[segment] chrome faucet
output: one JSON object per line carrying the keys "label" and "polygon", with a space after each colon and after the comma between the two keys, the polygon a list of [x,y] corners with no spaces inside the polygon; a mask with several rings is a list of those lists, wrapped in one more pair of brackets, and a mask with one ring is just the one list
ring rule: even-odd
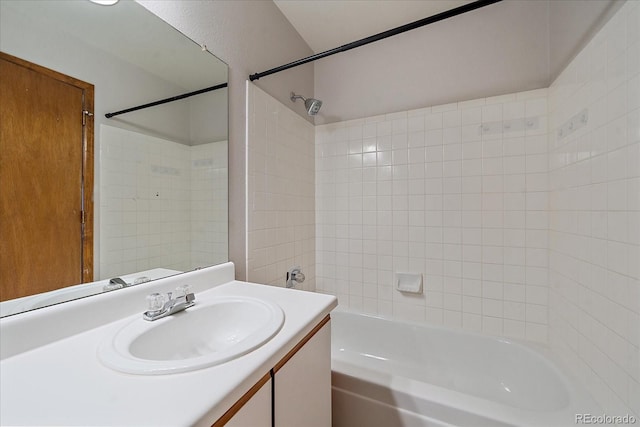
{"label": "chrome faucet", "polygon": [[122,278],[117,277],[115,278],[111,278],[108,283],[109,284],[104,285],[103,290],[104,291],[110,291],[118,289],[125,288],[131,285],[123,280]]}
{"label": "chrome faucet", "polygon": [[153,321],[173,314],[195,305],[195,297],[194,293],[190,291],[190,285],[183,285],[175,289],[176,298],[173,297],[174,292],[168,292],[166,295],[158,293],[153,293],[147,296],[148,310],[143,313],[143,319],[149,321]]}
{"label": "chrome faucet", "polygon": [[121,278],[119,277],[115,277],[117,278],[111,278],[109,282],[110,285],[119,285],[122,287],[126,287],[131,286]]}
{"label": "chrome faucet", "polygon": [[301,283],[305,281],[305,276],[302,272],[300,267],[298,266],[292,268],[287,272],[286,277],[286,288],[293,288],[296,283]]}
{"label": "chrome faucet", "polygon": [[136,279],[129,283],[123,279],[119,277],[111,278],[108,283],[103,287],[103,291],[110,291],[114,290],[128,287],[148,282],[150,281],[149,277],[145,276],[134,278]]}

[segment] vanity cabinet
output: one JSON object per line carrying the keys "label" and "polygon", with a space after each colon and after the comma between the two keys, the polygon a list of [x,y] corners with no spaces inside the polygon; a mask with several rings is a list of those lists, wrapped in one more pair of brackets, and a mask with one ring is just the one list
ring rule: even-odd
{"label": "vanity cabinet", "polygon": [[[272,408],[271,404],[272,400],[272,391],[271,378],[267,374],[267,381],[261,386],[259,382],[254,388],[259,385],[258,389],[247,402],[243,404],[235,415],[225,424],[219,424],[228,427],[272,427],[272,418],[271,416]],[[216,423],[214,426],[220,425]]]}
{"label": "vanity cabinet", "polygon": [[311,339],[305,344],[287,361],[279,369],[275,369],[274,383],[275,387],[274,400],[275,427],[293,427],[297,426],[314,427],[327,427],[331,425],[331,383],[330,322],[320,328]]}
{"label": "vanity cabinet", "polygon": [[328,315],[288,353],[223,416],[212,426],[243,427],[329,427],[331,423],[331,374],[330,323]]}

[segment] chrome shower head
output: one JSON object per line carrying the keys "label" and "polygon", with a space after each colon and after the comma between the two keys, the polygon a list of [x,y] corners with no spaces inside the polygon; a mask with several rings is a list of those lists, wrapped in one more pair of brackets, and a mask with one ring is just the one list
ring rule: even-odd
{"label": "chrome shower head", "polygon": [[310,114],[311,116],[316,115],[319,111],[322,105],[322,101],[321,101],[317,99],[311,98],[305,100],[305,107],[309,116]]}
{"label": "chrome shower head", "polygon": [[322,101],[312,98],[304,98],[303,96],[297,95],[293,92],[291,92],[290,99],[294,102],[299,98],[303,100],[305,104],[305,107],[309,116],[313,116],[318,113],[322,105]]}

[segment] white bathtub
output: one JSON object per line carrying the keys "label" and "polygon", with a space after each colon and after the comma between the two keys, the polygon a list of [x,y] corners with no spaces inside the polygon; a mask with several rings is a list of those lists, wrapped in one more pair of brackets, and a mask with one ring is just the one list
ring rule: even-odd
{"label": "white bathtub", "polygon": [[576,386],[543,354],[519,343],[462,331],[399,322],[363,315],[334,311],[332,315],[332,375],[333,427],[456,426],[575,426],[576,414],[588,413],[593,414],[602,412],[586,393]]}

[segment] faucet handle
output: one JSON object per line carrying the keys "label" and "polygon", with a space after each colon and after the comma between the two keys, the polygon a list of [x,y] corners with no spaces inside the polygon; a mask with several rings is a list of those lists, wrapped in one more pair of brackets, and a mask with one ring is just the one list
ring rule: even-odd
{"label": "faucet handle", "polygon": [[159,293],[152,293],[147,296],[148,308],[148,312],[151,313],[161,311],[164,306],[165,302],[165,296]]}
{"label": "faucet handle", "polygon": [[286,287],[289,288],[295,287],[295,282],[300,283],[304,282],[305,276],[302,272],[300,267],[298,266],[292,268],[287,272],[286,277]]}
{"label": "faucet handle", "polygon": [[150,281],[149,277],[146,276],[136,277],[133,283],[135,285],[136,285],[148,282]]}
{"label": "faucet handle", "polygon": [[191,285],[186,284],[184,285],[178,286],[175,290],[176,297],[183,297],[191,293]]}

